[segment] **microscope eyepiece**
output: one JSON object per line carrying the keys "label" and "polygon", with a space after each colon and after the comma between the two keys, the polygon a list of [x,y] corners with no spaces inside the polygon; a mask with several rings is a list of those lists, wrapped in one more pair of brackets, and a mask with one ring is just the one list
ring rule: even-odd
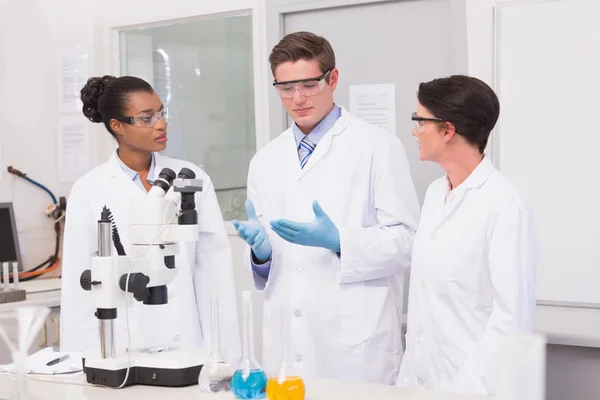
{"label": "microscope eyepiece", "polygon": [[158,177],[161,178],[162,178],[168,181],[169,185],[171,185],[173,181],[176,177],[176,174],[172,169],[168,168],[163,168],[160,173]]}
{"label": "microscope eyepiece", "polygon": [[183,179],[194,179],[196,178],[196,174],[191,169],[187,168],[182,168],[179,173],[178,176],[178,178]]}
{"label": "microscope eyepiece", "polygon": [[174,171],[169,168],[163,168],[154,182],[149,194],[153,196],[160,197],[164,196],[168,192],[170,188],[173,183],[173,181],[177,176]]}

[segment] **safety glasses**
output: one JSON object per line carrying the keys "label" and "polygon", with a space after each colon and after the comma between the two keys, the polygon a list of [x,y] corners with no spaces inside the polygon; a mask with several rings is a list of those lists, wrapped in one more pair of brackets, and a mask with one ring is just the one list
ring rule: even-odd
{"label": "safety glasses", "polygon": [[418,133],[422,133],[422,132],[424,128],[424,123],[428,121],[431,122],[448,122],[438,118],[429,118],[421,117],[416,114],[416,112],[415,112],[411,114],[411,119],[413,122],[415,131]]}
{"label": "safety glasses", "polygon": [[321,92],[325,85],[325,80],[330,74],[331,70],[329,70],[319,77],[306,79],[281,82],[274,81],[273,85],[277,90],[280,97],[288,99],[293,98],[297,89],[305,97],[313,96]]}
{"label": "safety glasses", "polygon": [[159,111],[155,111],[143,112],[135,116],[130,116],[115,118],[116,119],[134,126],[150,128],[155,126],[160,118],[164,123],[168,123],[168,118],[169,116],[167,108],[164,108]]}

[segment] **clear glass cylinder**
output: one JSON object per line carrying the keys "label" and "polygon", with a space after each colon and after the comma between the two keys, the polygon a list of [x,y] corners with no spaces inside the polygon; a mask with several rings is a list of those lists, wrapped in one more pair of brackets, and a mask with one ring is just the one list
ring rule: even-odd
{"label": "clear glass cylinder", "polygon": [[267,377],[262,368],[256,359],[254,353],[253,326],[252,297],[252,292],[248,291],[243,291],[243,353],[242,358],[234,375],[232,381],[232,391],[237,399],[261,399],[265,398],[266,392]]}
{"label": "clear glass cylinder", "polygon": [[220,353],[220,332],[219,315],[218,300],[216,296],[211,297],[211,353],[209,358],[202,368],[198,380],[198,384],[204,392],[210,393],[214,393],[230,391],[232,378],[235,371],[229,364],[225,362]]}

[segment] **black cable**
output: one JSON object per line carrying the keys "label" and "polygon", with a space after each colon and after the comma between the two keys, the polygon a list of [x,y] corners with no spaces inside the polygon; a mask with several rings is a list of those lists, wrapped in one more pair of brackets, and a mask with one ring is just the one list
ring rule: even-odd
{"label": "black cable", "polygon": [[[32,272],[52,267],[53,264],[58,261],[58,255],[60,247],[60,221],[56,221],[55,224],[56,239],[54,255],[49,257],[47,260],[35,267],[25,272]],[[38,278],[44,274],[42,272],[41,274],[29,277],[22,278],[18,281],[24,282],[32,280]],[[12,279],[9,281],[12,282]]]}
{"label": "black cable", "polygon": [[107,207],[107,211],[109,215],[109,219],[111,223],[112,229],[112,233],[113,243],[116,249],[119,256],[125,256],[126,254],[124,247],[122,244],[116,223],[114,219],[114,217],[111,211]]}
{"label": "black cable", "polygon": [[36,271],[41,269],[48,264],[53,264],[57,259],[58,261],[58,256],[60,245],[60,226],[59,222],[55,222],[56,239],[55,250],[54,255],[50,256],[47,260],[35,267],[29,270],[28,272],[31,272]]}

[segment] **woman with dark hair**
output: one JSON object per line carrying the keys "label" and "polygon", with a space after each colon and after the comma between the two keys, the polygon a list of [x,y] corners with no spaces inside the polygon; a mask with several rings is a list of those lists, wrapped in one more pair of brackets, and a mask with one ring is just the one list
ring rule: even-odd
{"label": "woman with dark hair", "polygon": [[[163,168],[169,168],[178,174],[184,167],[194,172],[197,179],[202,180],[202,191],[195,194],[195,204],[198,215],[199,233],[196,242],[180,243],[179,254],[175,256],[176,275],[163,294],[166,305],[150,306],[134,300],[129,312],[131,345],[133,349],[156,346],[207,347],[210,343],[210,297],[217,294],[220,301],[222,351],[229,362],[234,362],[240,355],[240,350],[236,296],[230,247],[213,185],[208,175],[192,163],[163,156],[158,153],[166,148],[168,113],[157,94],[147,82],[139,78],[127,76],[121,77],[105,76],[90,78],[81,91],[84,115],[93,123],[102,123],[117,142],[118,148],[106,163],[91,170],[75,183],[70,193],[66,218],[61,297],[61,350],[82,352],[100,349],[98,325],[91,293],[83,290],[80,285],[80,276],[84,270],[90,269],[91,259],[98,251],[97,224],[104,206],[110,210],[121,239],[122,247],[116,243],[112,251],[114,256],[129,250],[130,199],[146,196]],[[124,313],[120,313],[115,323],[116,348],[119,352],[128,346]]]}
{"label": "woman with dark hair", "polygon": [[431,184],[426,194],[413,250],[409,295],[407,345],[398,381],[398,385],[450,391],[494,394],[488,374],[500,339],[507,334],[532,331],[536,302],[534,290],[538,260],[537,239],[531,211],[515,187],[491,163],[483,153],[499,115],[499,101],[492,89],[479,79],[465,76],[452,76],[419,84],[417,111],[411,116],[414,123],[413,135],[418,139],[420,160],[439,163],[447,174]]}

